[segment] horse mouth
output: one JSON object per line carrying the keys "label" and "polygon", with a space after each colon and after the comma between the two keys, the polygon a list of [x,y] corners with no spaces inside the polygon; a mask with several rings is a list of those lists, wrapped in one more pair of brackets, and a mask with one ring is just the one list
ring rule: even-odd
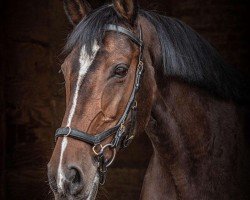
{"label": "horse mouth", "polygon": [[95,200],[96,198],[99,186],[99,177],[97,174],[94,178],[93,183],[92,181],[91,185],[89,189],[89,192],[87,192],[83,195],[79,195],[73,196],[75,195],[70,195],[64,194],[54,193],[55,197],[55,200]]}
{"label": "horse mouth", "polygon": [[88,200],[95,200],[98,190],[99,182],[99,177],[100,176],[96,175],[93,181],[93,186],[92,184],[91,190],[87,198],[85,199]]}

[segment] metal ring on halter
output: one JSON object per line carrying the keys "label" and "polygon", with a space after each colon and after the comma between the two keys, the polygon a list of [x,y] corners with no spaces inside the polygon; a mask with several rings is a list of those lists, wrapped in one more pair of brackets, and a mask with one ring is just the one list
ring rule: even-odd
{"label": "metal ring on halter", "polygon": [[[92,148],[92,150],[96,156],[101,155],[99,154],[103,153],[103,149],[104,149],[102,145],[103,144],[96,144],[98,145],[94,145]],[[99,145],[101,149],[100,150],[99,152],[96,151],[96,147]]]}
{"label": "metal ring on halter", "polygon": [[97,145],[93,146],[92,151],[93,149],[94,154],[98,156],[104,152],[105,148],[109,147],[109,148],[113,150],[112,158],[110,160],[106,166],[107,167],[109,167],[113,162],[115,158],[116,154],[116,150],[117,149],[113,148],[113,144],[107,144],[103,146],[101,144],[97,144],[100,145],[101,148],[99,152],[96,151],[96,149]]}
{"label": "metal ring on halter", "polygon": [[70,135],[72,129],[70,128],[72,127],[66,127],[70,129],[69,130],[67,134],[64,136],[67,137]]}
{"label": "metal ring on halter", "polygon": [[106,166],[107,167],[109,167],[113,162],[115,158],[116,154],[116,150],[117,149],[113,148],[113,144],[107,144],[104,146],[103,147],[102,151],[106,150],[104,149],[108,147],[113,150],[112,158],[111,158]]}

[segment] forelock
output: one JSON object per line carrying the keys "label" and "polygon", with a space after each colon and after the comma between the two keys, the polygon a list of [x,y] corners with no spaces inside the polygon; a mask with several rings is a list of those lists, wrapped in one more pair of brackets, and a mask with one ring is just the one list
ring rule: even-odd
{"label": "forelock", "polygon": [[120,23],[122,23],[122,19],[118,16],[112,5],[106,5],[94,11],[93,11],[76,26],[73,31],[69,36],[64,50],[65,52],[69,52],[73,50],[73,48],[77,47],[81,49],[84,45],[85,46],[86,52],[90,55],[92,55],[92,48],[96,40],[99,44],[103,42],[102,41],[104,34],[104,27],[108,24],[113,24],[117,25]]}

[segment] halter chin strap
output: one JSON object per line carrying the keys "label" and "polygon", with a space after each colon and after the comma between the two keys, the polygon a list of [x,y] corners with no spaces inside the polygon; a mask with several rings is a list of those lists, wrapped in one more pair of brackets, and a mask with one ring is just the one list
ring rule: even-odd
{"label": "halter chin strap", "polygon": [[[143,63],[142,59],[143,55],[143,49],[142,32],[140,26],[140,36],[139,38],[133,33],[127,29],[120,26],[117,26],[112,24],[108,24],[104,29],[106,31],[114,31],[126,35],[132,41],[140,47],[140,52],[138,61],[138,65],[136,71],[134,86],[130,97],[125,110],[117,125],[107,130],[96,135],[92,135],[88,133],[73,129],[69,127],[61,128],[57,129],[55,134],[55,138],[67,136],[87,143],[93,146],[93,151],[96,156],[96,159],[99,165],[98,169],[100,178],[100,183],[102,186],[105,182],[105,180],[107,169],[107,167],[111,165],[115,157],[116,153],[116,149],[127,147],[134,137],[133,133],[126,131],[125,123],[126,123],[129,114],[130,114],[133,127],[135,124],[137,103],[135,99],[137,91],[139,90],[141,77],[143,72]],[[106,148],[113,149],[113,154],[111,160],[106,160],[104,155],[104,151]],[[110,137],[111,135],[115,135],[111,143],[104,146],[101,145],[101,142]]]}

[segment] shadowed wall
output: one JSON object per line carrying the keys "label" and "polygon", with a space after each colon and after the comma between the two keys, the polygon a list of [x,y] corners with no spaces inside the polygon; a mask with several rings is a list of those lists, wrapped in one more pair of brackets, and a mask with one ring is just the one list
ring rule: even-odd
{"label": "shadowed wall", "polygon": [[[0,45],[1,49],[0,56],[1,60],[0,79],[0,181],[0,199],[50,199],[50,195],[46,175],[46,166],[54,144],[54,130],[59,127],[63,116],[65,107],[63,77],[58,72],[63,59],[60,53],[71,29],[63,10],[61,0],[28,0],[24,1],[10,0],[1,2],[1,22]],[[150,1],[140,0],[141,7],[153,10],[157,10],[161,13],[181,19],[197,31],[215,46],[226,61],[242,71],[249,74],[247,41],[248,11],[247,0],[166,0]],[[107,185],[101,189],[99,199],[138,199],[143,178],[151,152],[150,142],[144,135],[140,135],[130,147],[119,154],[115,163],[108,175]],[[102,5],[102,1],[91,1],[94,8]]]}

